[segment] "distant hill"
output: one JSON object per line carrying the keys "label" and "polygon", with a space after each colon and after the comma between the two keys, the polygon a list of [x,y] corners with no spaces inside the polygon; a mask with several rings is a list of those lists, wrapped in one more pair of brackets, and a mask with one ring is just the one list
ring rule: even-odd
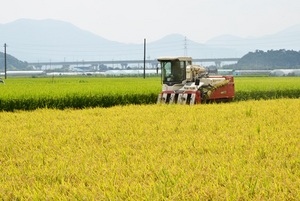
{"label": "distant hill", "polygon": [[65,59],[72,60],[79,60],[90,59],[93,57],[96,59],[101,59],[101,57],[107,53],[109,53],[113,59],[112,50],[116,48],[119,49],[126,50],[125,45],[117,42],[107,40],[101,37],[79,28],[69,23],[61,21],[46,19],[48,20],[36,20],[22,19],[6,24],[0,25],[0,44],[5,42],[8,46],[7,51],[21,60],[38,62],[36,61],[47,61],[51,60],[56,61],[62,61]]}
{"label": "distant hill", "polygon": [[223,35],[213,38],[205,43],[207,46],[218,48],[227,48],[234,49],[239,52],[245,52],[243,53],[259,50],[267,51],[268,50],[278,50],[282,49],[300,51],[300,24],[297,25],[293,26],[274,34],[262,36],[263,37],[247,38],[243,38],[235,36],[229,35]]}
{"label": "distant hill", "polygon": [[282,50],[269,50],[267,51],[257,50],[254,52],[250,52],[242,57],[238,62],[237,64],[227,66],[224,68],[232,68],[241,70],[242,69],[262,70],[262,69],[266,70],[281,69],[299,69],[300,67],[300,51],[297,51],[281,49]]}
{"label": "distant hill", "polygon": [[[8,54],[6,56],[7,70],[30,70],[30,68],[28,66],[27,62],[25,62],[21,61],[14,57]],[[5,66],[4,57],[4,53],[2,52],[0,52],[0,72],[2,71],[3,73]]]}
{"label": "distant hill", "polygon": [[[71,61],[98,60],[120,60],[143,59],[143,38],[140,44],[127,44],[109,40],[85,30],[79,28],[70,23],[51,19],[39,20],[21,19],[10,23],[4,24],[0,24],[0,44],[7,43],[7,52],[12,55],[23,61],[31,62],[48,61]],[[198,43],[177,33],[168,35],[156,41],[147,44],[147,59],[153,59],[162,56],[170,55],[177,56],[186,54],[195,58],[208,58],[241,57],[249,52],[257,50],[286,49],[299,51],[300,47],[300,25],[296,25],[280,32],[275,34],[256,38],[244,38],[228,35],[223,35],[213,38],[205,43]]]}

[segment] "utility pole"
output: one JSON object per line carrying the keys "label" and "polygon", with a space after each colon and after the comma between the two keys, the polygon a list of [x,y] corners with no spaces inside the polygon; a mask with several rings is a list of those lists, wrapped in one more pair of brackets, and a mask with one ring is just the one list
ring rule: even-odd
{"label": "utility pole", "polygon": [[144,37],[144,70],[143,77],[145,80],[145,75],[146,61],[146,40]]}
{"label": "utility pole", "polygon": [[144,38],[144,80],[146,77],[146,38]]}
{"label": "utility pole", "polygon": [[5,42],[4,47],[4,67],[5,79],[7,79],[7,65],[6,52],[6,48],[7,46]]}

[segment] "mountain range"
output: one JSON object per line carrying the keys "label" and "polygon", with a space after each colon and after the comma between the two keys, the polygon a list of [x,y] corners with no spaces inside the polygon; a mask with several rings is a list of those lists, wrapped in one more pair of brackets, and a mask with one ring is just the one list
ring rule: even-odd
{"label": "mountain range", "polygon": [[[140,44],[128,44],[109,40],[85,30],[80,29],[72,24],[67,22],[49,19],[42,20],[20,19],[13,22],[5,24],[0,24],[0,44],[7,43],[7,53],[23,61],[31,62],[46,61],[67,61],[100,60],[128,60],[143,59],[144,51],[143,38]],[[146,43],[146,54],[147,59],[154,59],[160,56],[178,56],[187,55],[196,58],[218,58],[241,57],[249,52],[260,50],[272,50],[283,49],[300,51],[300,23],[274,34],[251,38],[246,38],[230,35],[222,35],[213,38],[203,43],[196,42],[178,33],[168,35],[154,42]]]}

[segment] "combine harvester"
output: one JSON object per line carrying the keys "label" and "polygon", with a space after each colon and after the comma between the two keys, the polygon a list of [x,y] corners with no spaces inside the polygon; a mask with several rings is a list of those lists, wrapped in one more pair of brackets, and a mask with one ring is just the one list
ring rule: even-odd
{"label": "combine harvester", "polygon": [[226,102],[231,101],[234,97],[234,81],[233,76],[209,76],[208,72],[205,68],[198,65],[192,65],[192,57],[161,57],[157,59],[160,62],[162,75],[162,92],[158,96],[157,103],[178,104],[187,104],[191,105],[210,102]]}

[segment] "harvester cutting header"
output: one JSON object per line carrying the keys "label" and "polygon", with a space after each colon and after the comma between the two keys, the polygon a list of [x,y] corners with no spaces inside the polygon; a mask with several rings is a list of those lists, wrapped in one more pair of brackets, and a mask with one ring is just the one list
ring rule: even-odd
{"label": "harvester cutting header", "polygon": [[188,104],[192,105],[201,103],[212,102],[231,101],[234,97],[234,81],[233,76],[209,76],[207,69],[201,66],[192,64],[192,57],[161,57],[157,59],[160,62],[162,75],[162,92],[158,96],[157,103],[165,103]]}

